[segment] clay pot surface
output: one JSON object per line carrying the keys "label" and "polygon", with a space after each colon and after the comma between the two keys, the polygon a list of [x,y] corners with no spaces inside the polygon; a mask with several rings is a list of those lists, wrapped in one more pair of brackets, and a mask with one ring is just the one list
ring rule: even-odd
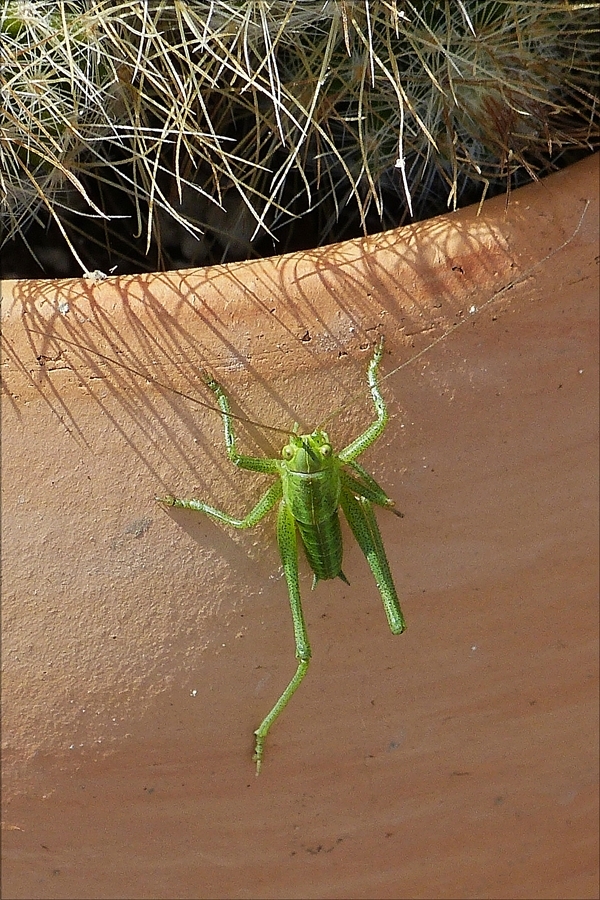
{"label": "clay pot surface", "polygon": [[[475,208],[366,239],[267,260],[150,276],[2,283],[3,348],[3,896],[7,898],[204,898],[597,897],[597,622],[598,156],[543,181]],[[269,485],[268,477],[236,470],[226,458],[220,416],[156,384],[211,402],[200,370],[212,371],[232,395],[235,411],[258,423],[310,429],[347,403],[326,426],[337,449],[359,434],[374,415],[364,391],[366,366],[378,334],[386,334],[383,389],[392,415],[385,434],[360,460],[396,501],[405,518],[377,513],[409,629],[392,637],[369,568],[344,525],[346,585],[338,579],[312,586],[307,564],[301,559],[301,586],[314,658],[305,682],[270,733],[261,777],[255,779],[251,735],[295,669],[290,613],[275,540],[274,514],[253,531],[236,532],[194,514],[157,507],[154,495],[195,496],[242,515]],[[237,430],[247,453],[278,455],[286,436],[241,424]]]}

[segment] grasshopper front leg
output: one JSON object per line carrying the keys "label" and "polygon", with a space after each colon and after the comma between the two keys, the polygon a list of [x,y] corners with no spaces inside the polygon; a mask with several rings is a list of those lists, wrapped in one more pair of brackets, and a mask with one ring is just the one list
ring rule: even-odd
{"label": "grasshopper front leg", "polygon": [[352,531],[367,560],[372,571],[380,593],[390,628],[393,634],[400,634],[407,629],[372,506],[372,502],[389,509],[397,515],[403,515],[390,508],[395,505],[372,477],[356,462],[356,458],[377,440],[384,430],[388,420],[387,409],[377,381],[377,370],[383,354],[384,341],[382,337],[369,365],[367,376],[376,415],[375,421],[360,435],[339,453],[340,461],[349,465],[359,475],[358,479],[343,471],[340,504],[349,523]]}
{"label": "grasshopper front leg", "polygon": [[[187,509],[203,513],[218,521],[239,529],[251,528],[264,518],[282,495],[281,481],[278,479],[244,518],[238,519],[201,501],[194,499],[183,499],[168,495],[164,497],[155,497],[156,501],[170,507]],[[267,474],[279,474],[279,461],[272,459],[248,456],[238,452],[233,427],[228,397],[222,387],[210,376],[206,375],[204,380],[215,396],[222,413],[225,441],[228,457],[237,467]]]}
{"label": "grasshopper front leg", "polygon": [[279,474],[279,461],[275,459],[264,458],[248,456],[240,453],[237,448],[229,400],[221,385],[211,377],[206,375],[206,383],[215,396],[222,415],[227,454],[231,462],[239,468],[270,474]]}
{"label": "grasshopper front leg", "polygon": [[277,526],[277,538],[288,589],[293,622],[296,656],[299,661],[296,673],[279,699],[255,732],[256,740],[254,758],[257,767],[256,774],[260,772],[264,750],[264,744],[270,728],[286,706],[306,675],[311,657],[311,650],[303,614],[299,587],[297,541],[295,521],[284,499],[280,505]]}
{"label": "grasshopper front leg", "polygon": [[350,463],[374,443],[384,430],[388,420],[388,414],[386,404],[380,391],[377,379],[377,370],[383,354],[384,346],[384,340],[382,336],[368,367],[367,378],[376,414],[376,419],[367,429],[339,453],[339,460],[344,463]]}

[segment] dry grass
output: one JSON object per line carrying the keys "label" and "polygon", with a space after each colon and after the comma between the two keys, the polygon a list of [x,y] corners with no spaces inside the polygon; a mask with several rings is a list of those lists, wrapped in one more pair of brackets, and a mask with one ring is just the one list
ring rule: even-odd
{"label": "dry grass", "polygon": [[139,265],[140,253],[153,253],[159,265],[171,263],[169,247],[177,245],[176,264],[193,264],[252,255],[268,235],[273,251],[278,236],[308,215],[320,243],[340,237],[339,226],[354,220],[365,231],[440,211],[550,171],[567,151],[593,148],[597,142],[597,3],[537,2],[308,2],[199,2],[195,0],[125,0],[121,2],[5,0],[0,15],[2,113],[0,121],[0,211],[5,245],[18,235],[26,240],[30,224],[53,221],[83,269],[95,267],[78,252],[77,233],[109,247],[117,240],[122,266],[131,244],[131,266]]}

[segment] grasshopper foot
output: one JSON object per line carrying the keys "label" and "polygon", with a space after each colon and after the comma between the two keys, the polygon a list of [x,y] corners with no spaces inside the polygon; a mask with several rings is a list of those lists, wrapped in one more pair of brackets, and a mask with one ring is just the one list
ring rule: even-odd
{"label": "grasshopper foot", "polygon": [[154,498],[156,502],[172,507],[175,506],[176,500],[175,496],[170,495],[165,496],[167,497],[163,497],[155,496]]}
{"label": "grasshopper foot", "polygon": [[253,732],[256,736],[255,751],[252,757],[252,761],[256,763],[256,776],[258,777],[261,769],[264,746],[265,736],[261,736],[258,732]]}

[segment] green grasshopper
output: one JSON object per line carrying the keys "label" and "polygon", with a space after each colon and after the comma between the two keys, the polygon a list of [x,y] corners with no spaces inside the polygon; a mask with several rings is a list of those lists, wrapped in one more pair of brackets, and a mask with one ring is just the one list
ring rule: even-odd
{"label": "green grasshopper", "polygon": [[233,464],[243,469],[277,476],[277,480],[244,518],[238,519],[199,500],[177,498],[170,496],[155,499],[168,506],[201,512],[222,523],[239,529],[252,528],[278,503],[277,540],[288,588],[294,631],[297,670],[285,690],[255,732],[255,749],[253,757],[258,775],[262,765],[265,741],[271,727],[286,706],[306,675],[311,657],[311,650],[304,618],[299,586],[297,536],[298,531],[309,563],[314,574],[313,589],[318,581],[339,577],[348,584],[342,569],[343,546],[338,511],[341,507],[355,537],[371,568],[384,605],[390,629],[393,634],[401,634],[406,627],[372,505],[377,505],[402,515],[392,508],[394,503],[377,483],[355,460],[379,438],[386,426],[388,414],[377,380],[377,370],[383,354],[383,339],[381,339],[368,366],[367,379],[377,418],[365,431],[338,453],[334,452],[327,433],[318,427],[312,434],[297,434],[297,424],[281,452],[281,460],[243,455],[237,449],[228,397],[222,387],[211,377],[206,378],[207,385],[214,394],[222,415],[227,455]]}

